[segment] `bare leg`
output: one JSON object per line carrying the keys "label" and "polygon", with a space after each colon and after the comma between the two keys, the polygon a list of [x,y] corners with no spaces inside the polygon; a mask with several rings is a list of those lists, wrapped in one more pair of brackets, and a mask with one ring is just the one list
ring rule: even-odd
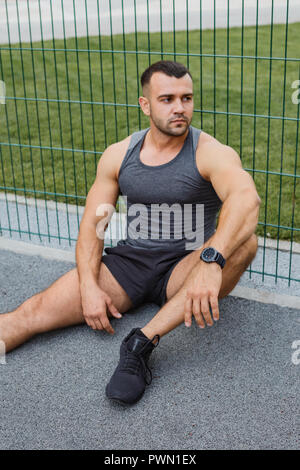
{"label": "bare leg", "polygon": [[[36,334],[85,322],[82,312],[81,300],[77,267],[62,276],[52,284],[45,290],[28,299],[12,312],[0,314],[0,340],[4,341],[7,351],[11,350],[29,339]],[[99,285],[112,299],[117,309],[121,312],[127,311],[132,305],[129,297],[104,264],[102,262],[100,268],[99,281]]]}
{"label": "bare leg", "polygon": [[[184,282],[187,276],[192,269],[199,261],[199,251],[192,253],[184,258],[174,269],[168,283],[167,290],[167,302],[152,319],[142,330],[145,335],[150,338],[157,334],[163,336],[179,325],[184,321],[184,303],[186,295],[186,290],[184,286]],[[219,295],[219,298],[225,297],[235,286],[243,273],[254,258],[257,250],[257,237],[254,235],[235,251],[227,261],[222,273],[223,275],[222,283]]]}

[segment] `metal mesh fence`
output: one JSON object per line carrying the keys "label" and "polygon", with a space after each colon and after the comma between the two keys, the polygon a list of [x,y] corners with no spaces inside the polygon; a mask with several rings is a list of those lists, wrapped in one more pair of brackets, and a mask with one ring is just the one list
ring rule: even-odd
{"label": "metal mesh fence", "polygon": [[[241,1],[229,0],[200,1],[156,0],[20,0],[0,0],[0,171],[0,231],[2,235],[22,239],[54,240],[71,244],[75,242],[86,195],[95,178],[97,163],[106,146],[149,124],[137,105],[140,92],[139,76],[148,65],[160,59],[173,59],[189,66],[194,79],[195,109],[193,124],[234,148],[241,156],[244,168],[253,176],[262,201],[257,234],[262,237],[264,251],[270,239],[274,239],[278,254],[281,240],[289,241],[289,269],[283,276],[278,273],[278,255],[273,273],[265,270],[265,251],[261,269],[254,271],[264,276],[300,281],[299,277],[293,274],[293,248],[300,239],[300,213],[296,203],[299,196],[299,166],[298,153],[299,137],[300,65],[299,46],[300,24],[300,2],[296,0]],[[65,219],[61,222],[60,213],[63,209]]]}

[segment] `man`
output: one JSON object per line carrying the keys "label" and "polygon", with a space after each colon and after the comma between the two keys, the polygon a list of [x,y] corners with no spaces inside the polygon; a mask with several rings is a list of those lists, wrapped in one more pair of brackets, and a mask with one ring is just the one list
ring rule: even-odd
{"label": "man", "polygon": [[[254,233],[257,224],[260,200],[251,177],[242,168],[240,159],[233,149],[220,143],[213,137],[190,126],[193,113],[193,84],[190,72],[180,63],[161,61],[150,66],[142,75],[143,96],[138,99],[143,112],[150,120],[150,127],[108,147],[99,161],[96,178],[88,194],[76,247],[77,266],[53,283],[50,287],[27,300],[14,311],[0,316],[0,335],[8,351],[37,334],[54,329],[85,322],[93,329],[114,333],[109,317],[121,318],[124,312],[146,301],[156,302],[161,308],[151,321],[141,329],[137,328],[131,331],[121,344],[120,362],[106,388],[108,398],[130,405],[140,399],[151,379],[151,373],[147,363],[150,355],[160,338],[182,323],[190,328],[193,316],[199,327],[212,326],[219,318],[218,299],[227,295],[234,287],[242,274],[256,255],[257,239]],[[103,257],[103,223],[107,214],[102,208],[115,206],[120,192],[128,198],[128,236],[113,248],[107,248]],[[151,220],[152,208],[164,204],[164,208],[176,203],[176,209],[184,211],[186,207],[192,207],[191,217],[174,218],[169,237],[165,235],[165,219],[161,224]],[[188,245],[194,233],[203,233],[202,242],[197,237],[193,250]],[[200,225],[195,230],[195,217],[199,208],[204,207]],[[140,210],[139,227],[135,224],[134,209],[138,205]],[[221,207],[217,230],[215,230],[216,215]]]}

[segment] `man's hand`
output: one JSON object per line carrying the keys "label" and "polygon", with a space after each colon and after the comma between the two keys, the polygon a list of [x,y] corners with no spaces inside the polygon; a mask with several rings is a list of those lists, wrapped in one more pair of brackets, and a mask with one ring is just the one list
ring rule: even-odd
{"label": "man's hand", "polygon": [[192,270],[185,282],[185,286],[187,290],[184,313],[185,311],[185,325],[190,327],[192,322],[192,316],[193,314],[199,327],[204,328],[206,323],[209,327],[213,325],[213,323],[210,312],[210,306],[212,311],[214,320],[217,321],[219,317],[218,297],[222,282],[222,268],[216,263],[206,263],[201,260]]}
{"label": "man's hand", "polygon": [[113,303],[110,297],[104,291],[100,289],[96,282],[93,282],[81,289],[82,306],[83,310],[83,315],[88,325],[95,330],[106,330],[109,334],[114,334],[114,330],[111,325],[108,318],[108,310],[114,318],[121,318],[122,316]]}

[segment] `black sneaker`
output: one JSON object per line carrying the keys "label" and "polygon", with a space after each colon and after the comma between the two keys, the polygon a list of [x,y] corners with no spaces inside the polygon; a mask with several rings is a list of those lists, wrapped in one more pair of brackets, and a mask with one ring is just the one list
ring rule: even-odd
{"label": "black sneaker", "polygon": [[[106,395],[108,398],[124,405],[128,405],[136,403],[142,396],[145,390],[146,386],[150,384],[152,380],[151,370],[147,364],[151,353],[158,344],[160,337],[159,335],[155,335],[152,340],[148,339],[139,328],[134,328],[123,341],[120,348],[120,361],[106,388]],[[157,338],[158,342],[155,346],[152,341]]]}

